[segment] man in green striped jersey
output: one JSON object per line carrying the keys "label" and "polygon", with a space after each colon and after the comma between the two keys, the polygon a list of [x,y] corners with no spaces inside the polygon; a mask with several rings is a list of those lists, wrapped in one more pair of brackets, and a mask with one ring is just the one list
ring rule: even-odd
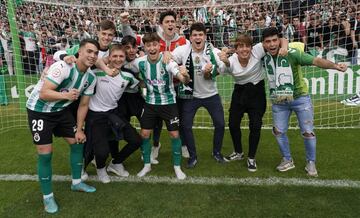
{"label": "man in green striped jersey", "polygon": [[140,72],[140,75],[144,82],[146,87],[146,93],[144,109],[141,119],[141,131],[140,133],[143,139],[143,142],[141,146],[144,163],[144,167],[137,175],[141,177],[145,176],[151,169],[150,157],[151,149],[149,139],[151,131],[155,126],[159,118],[165,121],[171,140],[173,155],[173,161],[175,173],[178,179],[185,179],[186,175],[182,171],[180,167],[181,161],[181,141],[179,137],[179,123],[178,110],[176,104],[176,96],[173,83],[173,76],[176,76],[182,83],[189,83],[189,76],[187,73],[185,68],[179,68],[175,62],[170,60],[168,64],[164,64],[162,60],[163,56],[160,52],[160,37],[155,33],[144,34],[143,41],[145,49],[148,55],[135,60],[134,65],[136,69]]}
{"label": "man in green striped jersey", "polygon": [[[82,129],[87,112],[90,96],[94,94],[94,89],[96,82],[96,77],[89,68],[96,63],[99,47],[99,43],[92,39],[87,39],[80,42],[79,56],[74,64],[69,65],[62,61],[57,62],[51,66],[45,79],[39,81],[32,92],[26,104],[28,115],[29,126],[33,137],[33,141],[36,146],[38,155],[38,173],[41,190],[43,195],[45,211],[49,213],[56,213],[58,208],[53,195],[51,179],[52,179],[52,168],[51,164],[52,154],[52,135],[63,137],[70,146],[70,157],[72,177],[72,181],[71,190],[75,191],[90,192],[96,192],[95,188],[87,185],[81,181],[81,171],[83,163],[83,147],[86,137]],[[71,103],[79,98],[81,96],[76,121],[69,109]]]}

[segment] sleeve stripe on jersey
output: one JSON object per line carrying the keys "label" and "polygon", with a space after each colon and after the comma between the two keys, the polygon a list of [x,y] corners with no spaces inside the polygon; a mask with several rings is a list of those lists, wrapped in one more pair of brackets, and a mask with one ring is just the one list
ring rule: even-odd
{"label": "sleeve stripe on jersey", "polygon": [[55,81],[47,77],[45,78],[54,84],[58,86],[60,85]]}

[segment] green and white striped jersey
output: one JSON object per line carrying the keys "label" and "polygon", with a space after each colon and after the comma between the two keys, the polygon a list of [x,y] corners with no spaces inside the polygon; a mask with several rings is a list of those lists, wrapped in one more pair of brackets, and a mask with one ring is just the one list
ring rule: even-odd
{"label": "green and white striped jersey", "polygon": [[178,65],[173,61],[166,65],[162,61],[162,54],[159,59],[156,63],[152,63],[149,61],[147,56],[145,56],[135,59],[134,64],[135,69],[140,73],[140,78],[145,82],[146,86],[146,93],[145,102],[149,104],[156,105],[167,105],[176,103],[176,94],[174,88],[173,82],[173,78],[179,71]]}
{"label": "green and white striped jersey", "polygon": [[[76,64],[67,65],[64,61],[58,61],[52,65],[49,69],[48,74],[45,78],[57,86],[56,91],[61,92],[67,92],[74,88],[79,90],[81,95],[93,95],[96,82],[96,76],[89,68],[86,73],[82,73],[77,69]],[[40,99],[39,94],[42,87],[45,81],[39,80],[34,89],[31,93],[26,105],[27,108],[33,111],[40,112],[54,112],[62,110],[73,102],[69,100],[47,101]]]}
{"label": "green and white striped jersey", "polygon": [[89,109],[96,112],[105,112],[113,109],[117,107],[117,103],[120,98],[127,87],[131,87],[132,88],[136,87],[139,82],[131,73],[121,71],[117,76],[113,77],[106,75],[106,73],[102,71],[94,72],[97,78],[96,91],[94,95],[90,99],[89,105]]}

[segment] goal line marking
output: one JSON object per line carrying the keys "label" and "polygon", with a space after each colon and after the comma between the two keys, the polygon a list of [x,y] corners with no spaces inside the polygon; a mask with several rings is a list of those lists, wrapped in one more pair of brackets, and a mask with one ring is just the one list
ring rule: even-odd
{"label": "goal line marking", "polygon": [[[279,185],[290,186],[301,186],[320,187],[343,188],[360,188],[360,181],[352,180],[326,180],[315,178],[291,178],[271,177],[267,178],[249,177],[243,178],[221,177],[189,177],[184,180],[179,180],[174,177],[158,176],[148,176],[141,178],[134,176],[130,176],[126,178],[114,176],[110,176],[112,182],[119,182],[142,183],[151,183],[158,184],[162,183],[169,184],[184,184],[207,185],[236,185],[259,186],[275,186]],[[0,181],[38,181],[38,175],[14,174],[0,174]],[[67,181],[71,181],[71,176],[67,175],[53,175],[52,181],[62,182]],[[89,176],[88,181],[98,181],[97,176]]]}

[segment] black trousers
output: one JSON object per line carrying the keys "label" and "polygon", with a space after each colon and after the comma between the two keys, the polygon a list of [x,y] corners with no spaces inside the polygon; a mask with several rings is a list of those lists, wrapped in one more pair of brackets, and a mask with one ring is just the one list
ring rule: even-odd
{"label": "black trousers", "polygon": [[242,141],[241,143],[242,136],[240,126],[241,121],[245,113],[247,113],[249,118],[249,148],[248,157],[253,159],[255,157],[260,137],[261,130],[262,124],[262,119],[266,109],[266,96],[264,84],[263,80],[255,85],[251,83],[249,83],[242,85],[235,84],[234,89],[232,94],[232,98],[230,107],[229,112],[229,128],[232,139],[235,152],[239,153],[243,153],[242,146]]}
{"label": "black trousers", "polygon": [[95,156],[97,168],[100,169],[105,167],[106,161],[111,150],[114,165],[121,163],[141,146],[142,140],[140,136],[134,127],[127,121],[125,121],[125,125],[122,130],[122,132],[124,139],[127,143],[120,151],[112,151],[109,141],[113,136],[111,125],[109,123],[108,117],[109,113],[114,113],[113,111],[109,112],[97,112],[89,111],[86,120],[86,129],[87,141],[85,145],[85,166],[87,166],[93,158]]}

